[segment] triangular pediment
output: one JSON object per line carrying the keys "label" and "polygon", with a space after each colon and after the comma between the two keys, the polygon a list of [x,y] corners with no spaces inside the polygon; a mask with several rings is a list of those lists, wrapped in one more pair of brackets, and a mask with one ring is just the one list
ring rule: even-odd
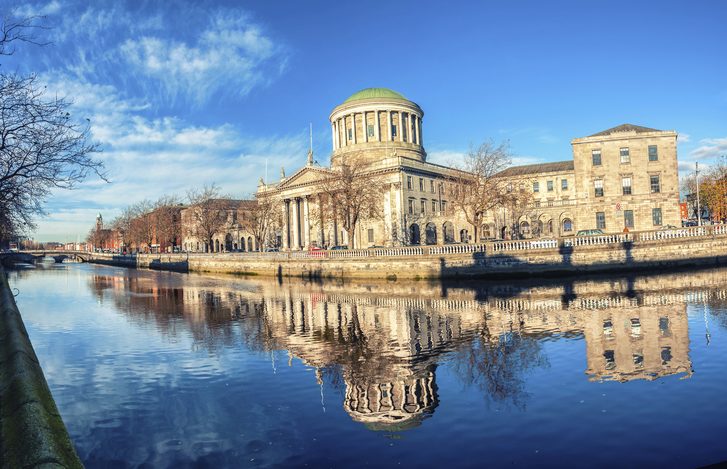
{"label": "triangular pediment", "polygon": [[284,181],[279,184],[279,189],[295,186],[318,182],[326,177],[330,173],[330,169],[312,166],[305,166]]}

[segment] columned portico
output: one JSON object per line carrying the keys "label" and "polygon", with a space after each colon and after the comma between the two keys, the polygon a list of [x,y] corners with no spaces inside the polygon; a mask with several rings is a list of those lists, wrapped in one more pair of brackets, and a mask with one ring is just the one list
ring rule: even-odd
{"label": "columned portico", "polygon": [[300,199],[296,197],[293,201],[293,218],[292,223],[293,231],[292,229],[293,235],[292,237],[293,241],[292,250],[300,250],[300,211],[299,209]]}
{"label": "columned portico", "polygon": [[311,243],[310,236],[310,223],[309,216],[310,218],[309,207],[309,196],[306,195],[303,199],[303,248],[308,249]]}
{"label": "columned portico", "polygon": [[290,222],[289,224],[290,199],[284,200],[282,205],[283,211],[283,219],[282,242],[282,247],[284,250],[288,250],[290,246]]}

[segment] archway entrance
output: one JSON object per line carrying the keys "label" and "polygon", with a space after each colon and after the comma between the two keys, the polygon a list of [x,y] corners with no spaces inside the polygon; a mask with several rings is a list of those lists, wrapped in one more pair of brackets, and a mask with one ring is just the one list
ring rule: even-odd
{"label": "archway entrance", "polygon": [[225,251],[232,251],[232,238],[231,234],[228,233],[225,238],[225,248],[224,246]]}
{"label": "archway entrance", "polygon": [[450,222],[444,222],[443,227],[444,243],[454,243],[455,241],[455,237],[453,224]]}
{"label": "archway entrance", "polygon": [[425,225],[425,244],[430,245],[437,244],[437,229],[435,223],[430,222]]}
{"label": "archway entrance", "polygon": [[468,237],[468,230],[466,229],[462,229],[460,232],[460,242],[463,243],[468,243],[469,238]]}
{"label": "archway entrance", "polygon": [[412,224],[409,229],[409,240],[410,244],[416,244],[416,245],[420,244],[421,240],[420,239],[420,229],[418,224]]}

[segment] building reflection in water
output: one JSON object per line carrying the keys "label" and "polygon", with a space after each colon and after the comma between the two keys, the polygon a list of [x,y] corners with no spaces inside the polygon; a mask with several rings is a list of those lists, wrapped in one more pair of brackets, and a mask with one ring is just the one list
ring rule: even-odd
{"label": "building reflection in water", "polygon": [[102,301],[112,300],[118,308],[133,317],[156,321],[161,332],[173,336],[183,327],[191,331],[197,345],[212,350],[221,345],[241,342],[250,349],[268,352],[282,350],[317,370],[316,377],[344,388],[343,407],[352,419],[374,430],[397,431],[415,427],[434,412],[439,402],[436,373],[438,362],[446,357],[465,383],[479,386],[488,399],[521,403],[527,396],[523,372],[534,367],[546,367],[548,362],[543,346],[547,339],[562,337],[584,338],[586,345],[586,373],[592,381],[650,379],[677,374],[692,376],[686,303],[695,295],[724,302],[727,293],[724,271],[714,270],[688,274],[568,283],[569,302],[562,302],[563,286],[554,284],[448,288],[444,296],[441,284],[409,283],[305,284],[219,277],[185,276],[143,271],[93,276],[93,288]]}

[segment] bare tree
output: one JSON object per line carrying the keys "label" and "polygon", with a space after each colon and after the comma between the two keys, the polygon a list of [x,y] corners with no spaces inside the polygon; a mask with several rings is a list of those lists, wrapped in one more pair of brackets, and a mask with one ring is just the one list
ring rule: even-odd
{"label": "bare tree", "polygon": [[255,238],[257,246],[261,249],[268,246],[270,236],[279,225],[281,220],[280,200],[274,196],[262,193],[259,193],[255,195],[256,203],[250,213],[246,213],[242,221],[243,227],[252,233]]}
{"label": "bare tree", "polygon": [[[70,189],[90,175],[95,174],[105,180],[102,162],[93,157],[100,148],[91,142],[89,122],[81,123],[73,119],[70,114],[71,102],[63,98],[49,97],[34,75],[25,76],[2,73],[0,77],[0,220],[3,224],[2,233],[18,233],[33,227],[33,216],[43,213],[42,203],[54,188]],[[3,17],[0,29],[0,56],[14,54],[14,43],[21,42],[40,44],[33,36],[33,32],[39,28],[38,17],[18,19]]]}
{"label": "bare tree", "polygon": [[203,241],[206,245],[208,251],[212,249],[214,236],[226,225],[228,218],[228,210],[230,207],[230,199],[222,196],[218,187],[214,184],[210,186],[205,186],[201,189],[192,189],[187,194],[190,206],[189,209],[190,218],[188,226],[188,235],[195,237]]}
{"label": "bare tree", "polygon": [[181,238],[181,221],[180,214],[182,206],[178,198],[172,195],[164,195],[157,200],[154,204],[154,208],[150,214],[151,222],[153,225],[154,236],[156,241],[161,247],[166,246],[176,246],[177,241]]}
{"label": "bare tree", "polygon": [[354,248],[356,227],[362,219],[372,219],[382,217],[383,201],[382,197],[383,187],[379,177],[373,172],[359,155],[347,155],[342,160],[340,166],[333,169],[321,181],[322,192],[326,196],[322,198],[324,205],[323,209],[338,221],[347,234],[349,248]]}
{"label": "bare tree", "polygon": [[504,142],[496,146],[492,142],[488,141],[475,148],[471,148],[465,157],[463,163],[453,165],[458,171],[447,179],[448,196],[453,209],[462,213],[468,223],[472,226],[475,240],[479,240],[479,230],[485,214],[494,208],[502,205],[508,192],[508,183],[512,187],[512,182],[497,175],[511,164],[511,156],[508,143]]}

